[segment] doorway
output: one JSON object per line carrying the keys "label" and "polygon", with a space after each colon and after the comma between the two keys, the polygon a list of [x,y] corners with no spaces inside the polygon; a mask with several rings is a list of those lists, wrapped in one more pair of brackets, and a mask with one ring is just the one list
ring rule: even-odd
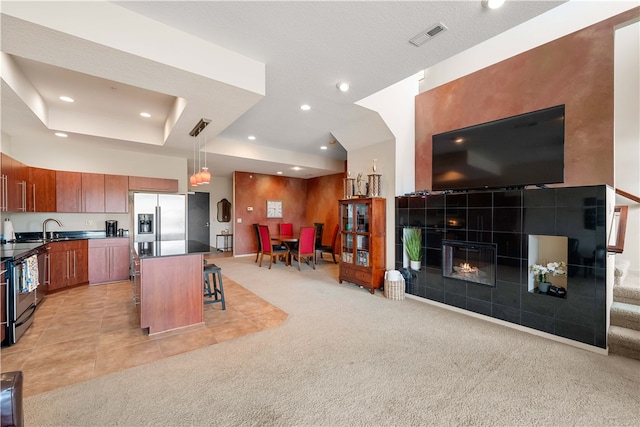
{"label": "doorway", "polygon": [[210,194],[205,192],[188,193],[188,239],[202,243],[210,247]]}

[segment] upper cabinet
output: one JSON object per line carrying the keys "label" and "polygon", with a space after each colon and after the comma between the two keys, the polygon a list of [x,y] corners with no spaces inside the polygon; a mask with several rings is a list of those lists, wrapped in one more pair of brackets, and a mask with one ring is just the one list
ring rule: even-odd
{"label": "upper cabinet", "polygon": [[82,174],[78,172],[56,171],[56,212],[82,212],[81,208],[82,180]]}
{"label": "upper cabinet", "polygon": [[1,168],[2,193],[1,197],[2,201],[1,206],[3,212],[27,212],[27,189],[28,167],[20,162],[2,153]]}
{"label": "upper cabinet", "polygon": [[177,193],[178,189],[178,179],[153,178],[79,172],[60,171],[28,166],[0,152],[0,212],[50,212],[73,213],[128,213],[128,191],[143,191]]}
{"label": "upper cabinet", "polygon": [[104,174],[86,173],[82,173],[82,178],[81,182],[82,188],[82,212],[94,212],[101,213],[105,212],[105,178]]}
{"label": "upper cabinet", "polygon": [[128,213],[128,201],[129,177],[121,175],[104,175],[105,213]]}
{"label": "upper cabinet", "polygon": [[56,212],[56,173],[54,170],[32,167],[28,167],[29,177],[27,184],[27,212]]}
{"label": "upper cabinet", "polygon": [[57,212],[105,212],[105,182],[103,174],[84,173],[76,172],[56,171],[56,200]]}
{"label": "upper cabinet", "polygon": [[153,178],[130,176],[129,179],[129,190],[134,191],[153,191],[177,193],[178,189],[178,180],[176,179]]}

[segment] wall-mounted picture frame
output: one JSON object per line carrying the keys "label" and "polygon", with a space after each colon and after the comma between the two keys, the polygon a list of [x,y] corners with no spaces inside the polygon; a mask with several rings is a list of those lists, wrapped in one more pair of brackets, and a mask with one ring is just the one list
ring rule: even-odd
{"label": "wall-mounted picture frame", "polygon": [[282,201],[280,200],[267,200],[267,209],[266,214],[267,218],[283,218]]}

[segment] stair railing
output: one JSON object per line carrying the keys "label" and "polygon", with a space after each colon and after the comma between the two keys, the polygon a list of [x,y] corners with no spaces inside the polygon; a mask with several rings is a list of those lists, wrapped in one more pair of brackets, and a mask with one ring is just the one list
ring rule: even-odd
{"label": "stair railing", "polygon": [[[612,227],[610,236],[610,243],[607,248],[608,252],[618,253],[622,253],[624,249],[624,245],[628,212],[628,206],[622,205],[616,205],[614,209],[614,219],[612,222]],[[640,203],[640,197],[637,196],[620,189],[616,188],[615,193],[637,203]]]}

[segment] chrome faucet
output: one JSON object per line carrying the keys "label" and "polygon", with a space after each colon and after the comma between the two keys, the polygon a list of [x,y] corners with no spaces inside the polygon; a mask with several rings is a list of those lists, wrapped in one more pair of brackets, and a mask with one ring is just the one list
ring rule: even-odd
{"label": "chrome faucet", "polygon": [[58,220],[53,218],[49,218],[45,220],[44,220],[43,224],[42,233],[42,239],[45,240],[47,239],[47,235],[46,227],[48,222],[52,221],[56,222],[61,228],[63,226],[61,222]]}

